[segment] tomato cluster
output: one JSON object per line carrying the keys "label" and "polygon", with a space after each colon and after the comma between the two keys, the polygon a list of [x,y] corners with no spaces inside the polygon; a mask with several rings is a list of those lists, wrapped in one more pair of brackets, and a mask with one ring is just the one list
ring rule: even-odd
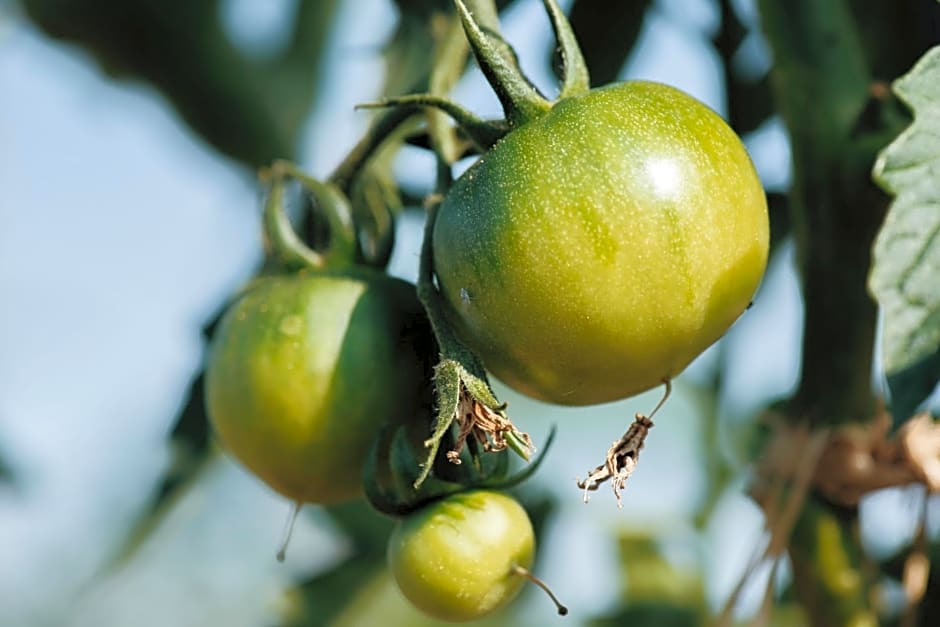
{"label": "tomato cluster", "polygon": [[[452,622],[476,619],[508,603],[528,578],[536,549],[532,524],[521,504],[497,490],[527,477],[506,480],[506,448],[528,449],[528,437],[515,430],[488,385],[484,368],[521,393],[557,404],[584,405],[624,398],[669,381],[726,331],[748,306],[765,269],[769,239],[766,203],[759,180],[740,140],[719,116],[689,95],[664,85],[637,80],[589,90],[586,70],[565,18],[553,1],[546,2],[563,50],[565,77],[558,101],[546,102],[505,57],[505,43],[492,39],[458,0],[455,5],[473,50],[506,110],[506,120],[486,123],[436,95],[415,95],[381,103],[398,107],[400,122],[420,106],[439,107],[452,114],[482,155],[430,209],[418,287],[389,277],[362,257],[355,226],[348,234],[348,187],[306,179],[308,190],[325,208],[330,222],[332,257],[310,249],[289,226],[279,198],[283,181],[299,174],[277,165],[265,219],[271,266],[229,308],[217,332],[205,379],[209,417],[223,446],[266,483],[295,503],[332,504],[365,494],[377,511],[402,518],[389,539],[388,564],[404,596],[427,614]],[[633,468],[643,439],[634,438],[614,446],[596,477],[613,479],[617,495]],[[414,450],[423,443],[428,457],[422,464]],[[436,416],[431,417],[431,385],[436,393]],[[648,417],[638,417],[645,430],[653,425]]]}

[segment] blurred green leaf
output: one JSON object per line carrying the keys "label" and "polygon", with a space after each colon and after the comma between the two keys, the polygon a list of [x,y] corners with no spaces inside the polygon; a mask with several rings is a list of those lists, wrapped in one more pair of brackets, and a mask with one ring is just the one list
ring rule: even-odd
{"label": "blurred green leaf", "polygon": [[[896,196],[874,247],[874,262],[870,276],[870,286],[884,312],[884,329],[882,339],[884,367],[893,382],[892,392],[902,400],[903,411],[911,411],[911,402],[918,396],[914,406],[924,400],[940,378],[940,235],[940,76],[940,46],[927,53],[908,74],[894,83],[894,92],[914,111],[914,123],[880,153],[874,169],[874,177],[884,189]],[[911,414],[902,414],[895,417],[901,421]]]}
{"label": "blurred green leaf", "polygon": [[122,78],[141,79],[152,84],[166,96],[189,126],[219,151],[253,168],[269,163],[273,158],[293,158],[300,132],[313,103],[320,58],[337,0],[298,3],[290,40],[281,55],[263,59],[253,58],[237,48],[222,28],[220,1],[182,2],[107,0],[22,0],[26,14],[50,36],[78,45],[90,52],[107,71]]}
{"label": "blurred green leaf", "polygon": [[805,306],[802,366],[799,387],[789,413],[796,419],[836,425],[871,416],[876,406],[870,379],[877,310],[865,287],[874,237],[884,218],[888,199],[871,181],[870,170],[880,141],[898,126],[890,104],[873,95],[872,80],[858,26],[846,0],[821,3],[810,0],[782,3],[759,0],[762,24],[775,61],[770,74],[774,102],[789,132],[793,167],[793,179],[788,201]]}
{"label": "blurred green leaf", "polygon": [[324,627],[334,624],[334,619],[346,611],[353,602],[384,567],[387,541],[395,521],[374,511],[364,500],[360,499],[352,502],[324,508],[331,519],[346,535],[352,547],[349,557],[332,568],[296,584],[287,594],[290,608],[278,627]]}
{"label": "blurred green leaf", "polygon": [[618,77],[639,36],[647,9],[653,4],[650,0],[636,0],[628,2],[610,2],[606,0],[574,0],[569,13],[569,19],[582,49],[591,77],[592,85],[602,85],[615,81]]}
{"label": "blurred green leaf", "polygon": [[632,604],[611,615],[594,619],[587,624],[591,627],[699,627],[704,624],[702,615],[696,610],[672,605],[667,602],[658,603],[654,602],[644,602]]}
{"label": "blurred green leaf", "polygon": [[[294,601],[291,610],[279,627],[325,627],[333,624],[334,619],[348,609],[353,601],[375,576],[383,569],[386,539],[390,529],[390,520],[381,518],[374,512],[368,512],[367,515],[384,524],[376,526],[375,542],[361,544],[354,542],[354,551],[351,557],[329,570],[296,585],[288,594],[288,599]],[[356,523],[361,525],[364,518]],[[380,545],[380,551],[375,551]]]}
{"label": "blurred green leaf", "polygon": [[[856,17],[860,35],[865,44],[865,51],[872,74],[877,80],[890,81],[908,71],[927,49],[940,43],[940,4],[935,0],[906,0],[902,2],[872,2],[868,0],[849,0],[851,10]],[[898,33],[904,36],[889,36],[890,33]]]}
{"label": "blurred green leaf", "polygon": [[779,247],[791,234],[790,213],[787,194],[776,192],[767,192],[768,211],[770,223],[770,248],[773,254]]}
{"label": "blurred green leaf", "polygon": [[14,478],[13,472],[11,468],[4,458],[0,456],[0,484],[9,484],[13,482]]}
{"label": "blurred green leaf", "polygon": [[625,583],[624,598],[628,607],[643,604],[662,604],[694,610],[703,619],[705,610],[705,588],[700,566],[691,563],[679,569],[665,558],[661,542],[668,541],[660,528],[645,530],[623,530],[619,538],[619,546],[621,570]]}
{"label": "blurred green leaf", "polygon": [[721,25],[713,39],[713,43],[722,61],[722,68],[727,97],[728,121],[738,134],[742,135],[754,131],[774,113],[768,73],[758,77],[745,77],[734,70],[734,58],[748,33],[747,29],[738,17],[731,0],[719,0]]}
{"label": "blurred green leaf", "polygon": [[[619,608],[608,614],[596,618],[587,623],[592,627],[617,627],[624,625],[643,627],[691,627],[705,624],[708,611],[705,600],[705,588],[701,565],[695,562],[678,567],[672,564],[664,555],[663,543],[672,540],[661,528],[647,528],[622,529],[618,538],[620,573],[621,603]],[[697,536],[693,534],[678,540],[696,542]]]}
{"label": "blurred green leaf", "polygon": [[[793,145],[795,162],[802,167],[810,167],[842,149],[868,99],[868,88],[871,81],[864,51],[865,47],[856,30],[856,24],[844,0],[824,3],[809,0],[787,3],[779,3],[763,0],[760,5],[763,26],[774,55],[773,75],[776,105],[787,123]],[[823,177],[824,171],[808,171],[804,176]]]}
{"label": "blurred green leaf", "polygon": [[[192,381],[183,398],[183,404],[170,435],[171,458],[169,466],[159,482],[147,507],[139,514],[124,543],[115,555],[109,568],[117,567],[130,559],[171,508],[182,488],[195,479],[210,460],[210,429],[205,407],[204,386],[204,374],[201,370]],[[203,339],[207,342],[221,318],[221,311],[202,330]]]}
{"label": "blurred green leaf", "polygon": [[891,393],[890,398],[890,411],[892,416],[896,417],[894,422],[897,426],[916,413],[921,405],[930,395],[937,385],[940,378],[940,350],[922,360],[887,376],[887,383]]}
{"label": "blurred green leaf", "polygon": [[831,626],[874,625],[878,623],[868,595],[870,582],[864,569],[868,566],[858,542],[857,509],[833,507],[812,495],[804,506],[793,529],[789,552],[793,570],[794,587],[808,614],[812,617],[811,624]]}
{"label": "blurred green leaf", "polygon": [[[927,556],[931,566],[924,595],[917,609],[917,617],[916,626],[921,627],[935,627],[940,624],[940,567],[940,542],[935,541],[927,547]],[[906,562],[911,553],[911,546],[907,545],[899,552],[879,564],[882,573],[898,581],[902,579]],[[906,627],[899,618],[885,622],[885,627]]]}

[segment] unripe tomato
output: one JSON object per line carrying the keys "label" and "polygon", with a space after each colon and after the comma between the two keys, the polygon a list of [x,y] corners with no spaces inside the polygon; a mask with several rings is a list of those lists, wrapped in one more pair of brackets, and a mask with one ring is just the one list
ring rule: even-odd
{"label": "unripe tomato", "polygon": [[412,285],[367,269],[353,270],[261,278],[226,312],[215,338],[206,372],[207,409],[212,424],[224,447],[268,485],[294,501],[327,504],[349,499],[361,492],[362,465],[372,441],[383,422],[411,419],[421,410],[426,379],[422,359],[414,345],[429,332]]}
{"label": "unripe tomato", "polygon": [[511,387],[535,398],[566,405],[594,404],[632,396],[677,375],[699,354],[722,335],[749,304],[766,266],[769,235],[765,195],[753,166],[739,138],[712,109],[682,92],[661,84],[637,81],[616,84],[559,101],[550,111],[510,132],[457,180],[439,208],[433,236],[434,267],[454,325],[492,373]]}
{"label": "unripe tomato", "polygon": [[490,491],[473,491],[449,496],[409,515],[396,526],[389,540],[388,557],[391,571],[404,596],[419,609],[433,617],[452,622],[461,622],[477,619],[505,605],[517,595],[526,579],[514,571],[514,565],[528,570],[533,560],[535,543],[533,528],[526,512],[515,500],[501,493]]}

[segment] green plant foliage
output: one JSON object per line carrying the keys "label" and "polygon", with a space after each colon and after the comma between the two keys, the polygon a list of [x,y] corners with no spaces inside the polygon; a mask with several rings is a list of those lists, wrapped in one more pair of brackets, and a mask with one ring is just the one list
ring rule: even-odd
{"label": "green plant foliage", "polygon": [[881,152],[874,168],[874,176],[878,183],[895,198],[875,245],[870,287],[884,311],[884,330],[882,340],[884,366],[903,412],[896,419],[907,418],[932,389],[940,377],[940,237],[940,144],[937,139],[940,129],[940,46],[928,52],[909,73],[894,83],[893,90],[914,111],[915,121],[897,139]]}
{"label": "green plant foliage", "polygon": [[[727,118],[730,125],[741,135],[754,131],[774,113],[770,87],[769,74],[758,76],[746,76],[735,70],[734,59],[748,34],[748,29],[742,22],[734,9],[732,0],[720,0],[721,26],[712,39],[715,48],[721,58],[727,101],[728,113]],[[771,235],[776,237],[774,228]]]}
{"label": "green plant foliage", "polygon": [[157,0],[88,0],[80,3],[63,0],[24,0],[23,5],[30,18],[51,36],[82,46],[111,74],[129,79],[143,79],[161,90],[174,105],[182,118],[200,135],[222,153],[254,168],[276,159],[292,156],[303,124],[313,103],[319,55],[327,36],[337,0],[299,3],[292,33],[283,53],[271,59],[257,59],[241,51],[229,40],[222,26],[220,1],[168,3]]}
{"label": "green plant foliage", "polygon": [[7,484],[12,483],[14,478],[13,473],[10,467],[6,462],[7,461],[0,456],[0,484]]}
{"label": "green plant foliage", "polygon": [[642,26],[646,12],[651,4],[650,0],[611,3],[606,0],[576,0],[571,6],[569,18],[576,37],[579,42],[588,67],[593,85],[605,85],[617,79],[628,56],[634,47]]}
{"label": "green plant foliage", "polygon": [[383,569],[387,540],[393,525],[392,519],[376,515],[362,499],[357,501],[327,508],[330,516],[343,530],[352,546],[350,556],[330,569],[298,583],[287,595],[292,604],[278,627],[327,627],[339,615],[354,604],[354,600]]}
{"label": "green plant foliage", "polygon": [[668,561],[660,544],[664,537],[661,529],[624,529],[618,538],[620,563],[620,570],[623,602],[621,608],[590,621],[590,627],[613,627],[623,625],[642,627],[694,627],[705,623],[707,614],[703,574],[699,566],[694,564],[679,568]]}

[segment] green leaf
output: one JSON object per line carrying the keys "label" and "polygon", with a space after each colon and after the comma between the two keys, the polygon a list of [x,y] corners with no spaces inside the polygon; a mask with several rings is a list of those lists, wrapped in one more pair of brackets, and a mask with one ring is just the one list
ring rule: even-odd
{"label": "green leaf", "polygon": [[0,484],[11,484],[14,480],[14,476],[10,466],[8,464],[4,458],[0,457]]}
{"label": "green leaf", "polygon": [[905,397],[906,411],[911,411],[911,395],[920,397],[915,404],[925,399],[940,377],[940,210],[940,46],[926,53],[909,73],[896,81],[893,87],[898,97],[912,109],[916,120],[898,138],[880,153],[874,168],[874,179],[895,198],[875,243],[873,264],[868,285],[883,309],[884,327],[882,342],[884,367],[889,378],[900,389],[892,389],[893,395]]}

